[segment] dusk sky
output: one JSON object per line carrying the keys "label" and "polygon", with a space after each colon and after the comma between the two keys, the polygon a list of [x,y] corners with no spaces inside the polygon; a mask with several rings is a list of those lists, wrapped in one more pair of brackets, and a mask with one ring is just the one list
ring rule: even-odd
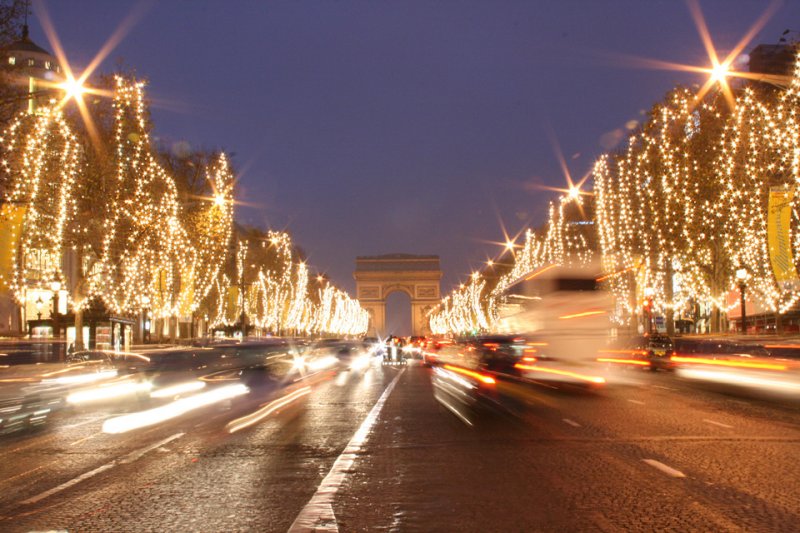
{"label": "dusk sky", "polygon": [[[565,186],[551,139],[559,140],[572,175],[581,177],[598,157],[674,85],[701,83],[703,75],[642,68],[627,55],[704,66],[709,62],[686,2],[678,1],[496,1],[364,2],[164,1],[145,4],[103,1],[51,1],[38,6],[49,13],[71,63],[80,70],[132,12],[140,15],[98,71],[112,72],[119,58],[148,80],[156,137],[194,147],[220,147],[232,153],[241,177],[238,198],[251,206],[238,208],[238,220],[266,228],[288,229],[316,267],[353,294],[355,256],[391,253],[440,254],[444,293],[501,248],[488,241],[503,241],[501,220],[510,233],[545,222],[548,201],[558,195],[537,185]],[[715,44],[722,53],[731,49],[768,7],[767,1],[703,1],[701,5]],[[800,29],[800,1],[781,6],[744,52],[759,43],[776,43],[784,29]],[[35,15],[30,30],[35,42],[52,50]]]}

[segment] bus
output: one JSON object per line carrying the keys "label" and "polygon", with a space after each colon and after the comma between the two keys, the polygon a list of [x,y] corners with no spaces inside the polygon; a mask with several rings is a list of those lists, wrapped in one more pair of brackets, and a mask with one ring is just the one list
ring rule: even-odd
{"label": "bus", "polygon": [[[551,264],[540,267],[519,278],[504,291],[504,303],[499,310],[498,333],[524,335],[535,350],[535,364],[522,365],[539,379],[548,379],[547,373],[555,376],[549,379],[573,378],[596,383],[605,382],[592,373],[569,376],[575,370],[592,368],[591,372],[596,372],[598,353],[608,345],[611,329],[612,296],[602,285],[603,273],[598,262],[577,266]],[[560,375],[559,370],[567,373]]]}

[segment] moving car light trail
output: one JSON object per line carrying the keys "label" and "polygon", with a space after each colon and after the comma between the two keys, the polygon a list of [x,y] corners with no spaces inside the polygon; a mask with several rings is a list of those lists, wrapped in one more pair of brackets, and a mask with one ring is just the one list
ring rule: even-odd
{"label": "moving car light trail", "polygon": [[103,433],[124,433],[132,430],[157,424],[177,417],[191,411],[248,393],[249,389],[244,385],[238,384],[224,386],[207,392],[180,399],[163,406],[106,420],[103,425]]}
{"label": "moving car light trail", "polygon": [[477,380],[485,384],[495,384],[496,380],[490,376],[482,374],[462,368],[450,365],[444,365],[444,368],[453,372],[459,373]]}
{"label": "moving car light trail", "polygon": [[586,375],[568,371],[529,365],[519,364],[520,363],[514,365],[515,368],[532,372],[536,372],[547,373],[576,379],[582,381],[598,384],[603,384],[607,381],[603,377]]}
{"label": "moving car light trail", "polygon": [[67,403],[75,405],[103,400],[109,400],[149,391],[152,387],[152,384],[148,382],[123,382],[104,385],[89,389],[82,390],[69,394],[66,399]]}
{"label": "moving car light trail", "polygon": [[267,404],[260,409],[250,414],[232,421],[227,424],[226,429],[229,434],[251,426],[259,422],[267,417],[274,412],[290,404],[296,400],[308,394],[312,391],[311,387],[306,386],[290,393]]}

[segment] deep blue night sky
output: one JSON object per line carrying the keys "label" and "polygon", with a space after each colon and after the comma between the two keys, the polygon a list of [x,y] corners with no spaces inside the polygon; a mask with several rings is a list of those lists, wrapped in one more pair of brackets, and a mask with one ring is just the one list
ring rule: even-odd
{"label": "deep blue night sky", "polygon": [[[155,100],[155,135],[168,141],[229,150],[242,174],[238,197],[253,206],[237,211],[240,221],[289,231],[310,255],[312,265],[329,274],[335,283],[353,292],[354,256],[399,252],[440,255],[445,273],[444,292],[501,248],[486,241],[502,241],[501,219],[510,232],[542,223],[553,192],[537,189],[534,184],[565,186],[550,137],[558,138],[573,175],[583,175],[609,142],[676,83],[692,84],[702,81],[702,75],[637,68],[617,56],[630,55],[700,65],[709,63],[686,3],[679,1],[500,1],[358,2],[170,1],[139,3],[61,0],[38,5],[49,13],[72,65],[85,66],[132,10],[144,12],[99,70],[110,73],[119,58],[150,81],[149,96]],[[767,6],[767,2],[726,0],[701,2],[717,49],[730,50]],[[752,43],[775,43],[785,28],[800,28],[800,1],[782,6]],[[30,24],[33,40],[52,50],[35,16]]]}

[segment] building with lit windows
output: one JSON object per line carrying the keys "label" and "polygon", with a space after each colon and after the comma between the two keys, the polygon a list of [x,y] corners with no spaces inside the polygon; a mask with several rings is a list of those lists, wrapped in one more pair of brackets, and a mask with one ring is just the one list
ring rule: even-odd
{"label": "building with lit windows", "polygon": [[21,38],[2,49],[2,60],[11,85],[19,88],[19,101],[21,107],[26,106],[29,112],[35,112],[37,105],[48,100],[54,96],[55,86],[63,81],[62,69],[56,58],[49,52],[32,41],[29,36],[27,23],[23,28]]}

